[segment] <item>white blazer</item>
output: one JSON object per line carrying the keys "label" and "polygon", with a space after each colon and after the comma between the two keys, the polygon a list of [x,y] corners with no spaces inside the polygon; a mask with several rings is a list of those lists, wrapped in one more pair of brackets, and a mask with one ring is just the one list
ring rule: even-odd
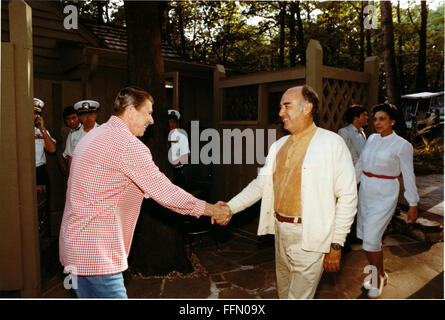
{"label": "white blazer", "polygon": [[[306,250],[326,253],[330,251],[330,243],[336,243],[343,245],[352,223],[357,210],[357,191],[355,173],[350,153],[343,139],[338,135],[330,131],[318,127],[307,149],[302,168],[301,195],[303,234],[302,239],[302,248]],[[273,174],[275,167],[275,161],[278,151],[288,139],[289,134],[272,144],[264,166],[260,171],[257,177],[251,182],[237,195],[228,202],[233,213],[241,212],[262,198],[258,231],[258,235],[275,234],[274,199]]]}

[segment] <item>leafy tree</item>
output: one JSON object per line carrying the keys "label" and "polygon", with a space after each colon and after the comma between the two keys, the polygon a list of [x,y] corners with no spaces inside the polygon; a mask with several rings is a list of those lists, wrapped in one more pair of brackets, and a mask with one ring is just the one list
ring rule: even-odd
{"label": "leafy tree", "polygon": [[[267,1],[178,1],[166,2],[168,19],[164,34],[164,40],[186,59],[208,64],[223,64],[229,72],[238,73],[274,70],[305,63],[305,52],[308,41],[312,38],[319,40],[324,49],[324,63],[331,66],[361,70],[365,56],[378,55],[383,62],[383,37],[379,30],[369,29],[363,30],[363,8],[369,4],[375,5],[380,16],[380,2],[356,1],[287,1],[287,2]],[[392,9],[393,15],[396,19],[394,26],[394,44],[397,51],[396,61],[400,85],[400,91],[404,93],[415,92],[418,70],[424,70],[426,80],[420,82],[426,84],[428,90],[438,90],[443,87],[443,30],[444,8],[443,4],[434,10],[427,8],[426,37],[419,38],[425,27],[422,23],[422,5],[414,1],[410,0],[397,3]],[[108,22],[125,26],[125,18],[122,4],[109,1],[103,2],[108,10],[104,10],[103,19]],[[91,0],[79,1],[81,16],[97,20],[98,5]],[[383,75],[384,71],[382,62],[381,69],[380,98],[384,98],[386,90],[386,83]],[[426,51],[425,62],[419,63],[420,53]],[[419,52],[421,41],[426,43]],[[104,11],[109,11],[107,18]]]}

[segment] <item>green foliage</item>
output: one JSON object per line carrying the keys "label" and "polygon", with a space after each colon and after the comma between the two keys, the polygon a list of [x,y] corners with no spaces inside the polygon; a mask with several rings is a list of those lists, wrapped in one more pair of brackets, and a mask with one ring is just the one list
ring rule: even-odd
{"label": "green foliage", "polygon": [[[165,38],[175,50],[187,59],[207,64],[223,64],[230,72],[239,73],[274,70],[280,68],[280,8],[285,7],[284,68],[290,66],[289,55],[291,49],[302,45],[305,51],[309,39],[318,39],[323,47],[325,65],[361,70],[361,32],[369,33],[371,37],[372,55],[379,56],[381,62],[380,75],[380,99],[384,98],[386,90],[383,69],[382,44],[381,30],[366,30],[361,27],[360,13],[364,4],[360,1],[299,1],[304,38],[303,44],[290,42],[290,20],[296,20],[296,16],[291,16],[291,1],[168,1],[168,23]],[[400,11],[397,11],[398,1],[393,1],[393,17],[396,58],[401,63],[404,81],[404,93],[414,92],[419,47],[420,7],[419,1],[401,1]],[[427,30],[427,57],[426,70],[429,91],[443,91],[444,16],[444,4],[440,3],[435,9],[429,8]],[[125,25],[125,17],[122,1],[106,0],[106,4],[109,12],[108,18],[111,23]],[[94,17],[97,12],[97,2],[89,0],[77,0],[82,16]],[[379,29],[380,25],[379,1],[369,2],[376,6]],[[302,57],[297,53],[296,61],[301,63]],[[366,39],[363,50],[366,58]]]}
{"label": "green foliage", "polygon": [[[419,42],[419,33],[421,20],[420,13],[420,3],[409,0],[408,6],[400,8],[400,23],[397,22],[397,14],[394,6],[393,16],[395,31],[395,45],[398,58],[402,61],[405,78],[405,93],[410,93],[415,91],[415,79],[418,60]],[[430,91],[438,91],[443,90],[443,65],[441,66],[441,61],[443,64],[444,45],[444,5],[443,3],[434,10],[429,9],[428,15],[427,34],[427,54],[426,71],[428,82],[428,87]],[[401,56],[398,48],[400,39],[402,42],[402,52]]]}

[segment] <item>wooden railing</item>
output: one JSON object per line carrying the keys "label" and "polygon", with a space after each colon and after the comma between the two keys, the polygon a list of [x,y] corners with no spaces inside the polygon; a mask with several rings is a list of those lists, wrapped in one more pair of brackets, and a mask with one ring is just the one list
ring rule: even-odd
{"label": "wooden railing", "polygon": [[[268,94],[275,87],[279,87],[281,91],[293,86],[304,83],[312,87],[318,94],[321,101],[318,118],[320,126],[330,130],[336,131],[345,124],[343,120],[343,114],[351,104],[361,104],[369,108],[377,103],[378,89],[378,67],[379,61],[377,57],[368,57],[365,62],[364,72],[322,65],[323,50],[319,42],[315,40],[310,40],[306,52],[306,65],[274,71],[257,73],[227,77],[223,66],[218,66],[215,71],[214,78],[214,120],[216,126],[256,126],[265,128],[271,126],[267,118],[269,105]],[[257,101],[258,119],[243,119],[229,120],[224,119],[224,109],[223,92],[229,88],[244,87],[258,85],[258,97]]]}

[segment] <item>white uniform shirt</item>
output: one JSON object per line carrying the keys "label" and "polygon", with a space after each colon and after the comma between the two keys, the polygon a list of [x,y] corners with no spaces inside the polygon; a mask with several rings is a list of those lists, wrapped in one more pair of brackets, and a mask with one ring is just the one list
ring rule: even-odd
{"label": "white uniform shirt", "polygon": [[[46,164],[46,157],[44,147],[45,147],[45,143],[44,141],[42,132],[38,128],[34,127],[35,133],[35,149],[36,167]],[[48,130],[46,130],[49,137],[55,142],[57,141],[53,138],[52,138]]]}
{"label": "white uniform shirt", "polygon": [[396,177],[402,174],[405,191],[404,196],[410,206],[416,206],[419,200],[415,179],[413,164],[413,148],[410,143],[393,132],[393,133],[382,138],[380,134],[372,134],[367,141],[360,158],[355,167],[357,180],[360,181],[361,175],[363,171],[378,175],[391,176]]}
{"label": "white uniform shirt", "polygon": [[186,131],[185,131],[181,129],[174,129],[170,131],[168,139],[171,144],[171,145],[168,156],[169,156],[169,160],[172,164],[176,161],[182,156],[186,154],[190,153],[189,144]]}
{"label": "white uniform shirt", "polygon": [[[66,145],[65,150],[63,153],[63,157],[65,158],[69,157],[67,156],[72,157],[76,146],[81,139],[88,133],[83,128],[83,124],[77,131],[71,132],[69,134],[66,141]],[[97,127],[99,126],[96,122],[95,125],[92,130]]]}

